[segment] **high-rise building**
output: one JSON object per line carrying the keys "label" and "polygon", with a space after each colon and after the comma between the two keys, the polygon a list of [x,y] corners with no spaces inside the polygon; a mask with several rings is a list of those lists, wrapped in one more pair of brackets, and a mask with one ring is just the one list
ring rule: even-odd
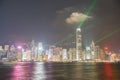
{"label": "high-rise building", "polygon": [[82,47],[82,39],[81,30],[82,29],[78,28],[76,30],[76,59],[77,61],[82,60],[83,60]]}
{"label": "high-rise building", "polygon": [[7,51],[9,50],[9,45],[5,45],[4,50]]}
{"label": "high-rise building", "polygon": [[17,60],[17,54],[16,49],[14,45],[11,45],[10,50],[9,49],[7,56],[9,57],[7,57],[10,61],[14,61]]}
{"label": "high-rise building", "polygon": [[2,58],[4,54],[2,46],[0,44],[0,60]]}
{"label": "high-rise building", "polygon": [[43,57],[42,51],[43,53],[43,47],[42,42],[39,42],[38,45],[38,61],[42,61],[42,55]]}
{"label": "high-rise building", "polygon": [[2,52],[3,49],[1,45],[0,44],[0,49]]}
{"label": "high-rise building", "polygon": [[62,52],[62,58],[63,60],[67,60],[68,59],[67,50],[68,49],[63,49]]}
{"label": "high-rise building", "polygon": [[32,60],[35,60],[36,53],[35,52],[35,42],[36,41],[32,40],[31,45],[31,56]]}
{"label": "high-rise building", "polygon": [[76,49],[74,48],[69,48],[68,53],[69,61],[76,61]]}

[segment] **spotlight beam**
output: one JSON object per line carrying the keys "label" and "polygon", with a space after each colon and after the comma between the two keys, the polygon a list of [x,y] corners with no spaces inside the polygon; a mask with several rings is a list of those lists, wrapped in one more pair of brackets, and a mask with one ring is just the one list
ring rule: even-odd
{"label": "spotlight beam", "polygon": [[97,44],[106,39],[112,36],[116,33],[120,31],[120,27],[119,29],[115,30],[112,32],[106,35],[105,35],[96,41],[95,44]]}
{"label": "spotlight beam", "polygon": [[[91,4],[85,12],[86,15],[89,15],[92,10],[93,9],[95,5],[97,0],[92,0],[92,3]],[[63,42],[68,39],[69,39],[75,35],[75,32],[74,34],[70,34],[66,37],[59,41],[53,44],[54,45],[56,45]],[[78,28],[81,28],[84,24],[87,19],[88,18],[85,19],[79,23]]]}

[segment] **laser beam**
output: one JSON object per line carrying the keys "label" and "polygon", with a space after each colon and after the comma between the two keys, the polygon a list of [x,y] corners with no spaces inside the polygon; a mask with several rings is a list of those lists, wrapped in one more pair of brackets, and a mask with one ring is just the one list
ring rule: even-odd
{"label": "laser beam", "polygon": [[[92,2],[85,12],[86,15],[89,15],[94,7],[96,3],[97,0],[92,0]],[[69,39],[75,35],[76,34],[71,34],[61,40],[53,44],[54,45],[56,45],[63,42],[68,39]],[[87,19],[86,17],[84,20],[79,23],[78,28],[81,28],[84,24]]]}

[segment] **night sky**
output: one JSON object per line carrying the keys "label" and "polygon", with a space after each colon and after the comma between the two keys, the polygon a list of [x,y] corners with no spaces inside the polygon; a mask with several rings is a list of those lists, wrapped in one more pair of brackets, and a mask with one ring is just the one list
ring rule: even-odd
{"label": "night sky", "polygon": [[[66,19],[70,17],[71,14],[75,12],[85,14],[85,12],[88,8],[92,2],[92,0],[0,0],[0,42],[3,43],[9,41],[28,41],[33,39],[37,41],[41,41],[47,44],[52,44],[62,39],[68,35],[75,32],[75,28],[77,27],[79,23],[76,23],[70,24],[66,22]],[[107,35],[115,30],[118,30],[120,27],[120,0],[97,0],[97,2],[95,6],[92,10],[88,16],[92,17],[90,18],[88,18],[82,27],[83,40],[84,46],[88,46],[92,40],[95,41],[99,40],[102,37],[106,35]],[[99,45],[104,46],[108,46],[113,47],[120,48],[120,32],[118,32],[107,38],[105,39],[100,42]]]}

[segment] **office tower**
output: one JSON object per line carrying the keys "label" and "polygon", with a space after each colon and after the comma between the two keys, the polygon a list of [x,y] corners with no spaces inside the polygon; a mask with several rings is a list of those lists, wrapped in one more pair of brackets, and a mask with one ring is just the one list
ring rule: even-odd
{"label": "office tower", "polygon": [[78,28],[76,30],[76,59],[77,61],[82,60],[83,60],[82,49],[82,39],[81,30],[82,29]]}

